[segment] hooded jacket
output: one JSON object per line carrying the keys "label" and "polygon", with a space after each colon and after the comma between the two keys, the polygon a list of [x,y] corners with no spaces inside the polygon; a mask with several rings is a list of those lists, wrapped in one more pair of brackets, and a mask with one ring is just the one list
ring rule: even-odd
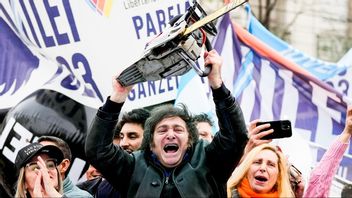
{"label": "hooded jacket", "polygon": [[[228,179],[237,165],[243,153],[244,148],[248,140],[246,127],[240,106],[235,101],[228,89],[223,84],[220,88],[213,90],[213,96],[220,129],[214,137],[213,141],[209,143],[203,140],[196,141],[187,152],[181,164],[170,171],[159,164],[154,154],[149,150],[141,150],[129,154],[120,147],[113,145],[112,141],[115,127],[122,104],[116,103],[112,105],[107,103],[99,109],[93,122],[85,144],[86,153],[88,161],[101,172],[106,179],[120,192],[123,197],[227,197],[226,192],[226,183]],[[110,110],[115,109],[116,113]]]}

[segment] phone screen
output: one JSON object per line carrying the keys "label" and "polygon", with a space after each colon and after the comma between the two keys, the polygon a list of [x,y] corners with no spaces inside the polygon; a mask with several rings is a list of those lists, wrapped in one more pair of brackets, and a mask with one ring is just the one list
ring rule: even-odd
{"label": "phone screen", "polygon": [[292,136],[292,132],[291,123],[289,120],[276,120],[278,121],[274,121],[258,122],[256,126],[268,123],[270,124],[270,128],[267,128],[262,131],[266,131],[270,129],[274,129],[274,132],[265,136],[262,138],[260,139],[265,139],[265,140],[269,139],[273,139],[290,137]]}

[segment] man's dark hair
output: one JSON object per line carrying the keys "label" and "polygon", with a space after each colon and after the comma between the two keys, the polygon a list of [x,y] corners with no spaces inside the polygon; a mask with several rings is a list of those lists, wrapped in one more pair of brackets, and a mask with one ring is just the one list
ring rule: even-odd
{"label": "man's dark hair", "polygon": [[199,138],[197,129],[194,122],[193,118],[184,104],[180,104],[179,108],[169,104],[167,104],[154,108],[152,111],[150,116],[146,121],[144,131],[144,135],[141,147],[142,150],[150,150],[150,147],[153,142],[153,136],[156,125],[162,120],[166,118],[175,117],[179,117],[183,120],[185,121],[187,129],[189,133],[189,144],[192,145],[196,142],[197,142],[198,138]]}
{"label": "man's dark hair", "polygon": [[144,130],[144,126],[147,119],[150,115],[150,113],[148,110],[141,108],[137,108],[139,109],[134,109],[126,113],[124,113],[121,119],[116,126],[114,135],[114,139],[118,137],[119,137],[120,132],[125,123],[130,123],[141,124],[141,125]]}
{"label": "man's dark hair", "polygon": [[344,187],[341,192],[341,198],[352,198],[352,184],[345,184]]}
{"label": "man's dark hair", "polygon": [[209,115],[205,113],[201,113],[199,114],[198,114],[193,117],[195,124],[199,123],[200,122],[205,122],[209,123],[210,126],[214,126],[214,122],[213,121],[209,116]]}
{"label": "man's dark hair", "polygon": [[53,142],[56,146],[60,148],[60,149],[63,153],[65,159],[70,159],[68,160],[72,161],[72,154],[69,146],[63,139],[53,136],[42,136],[36,141],[39,143],[43,141],[48,141]]}

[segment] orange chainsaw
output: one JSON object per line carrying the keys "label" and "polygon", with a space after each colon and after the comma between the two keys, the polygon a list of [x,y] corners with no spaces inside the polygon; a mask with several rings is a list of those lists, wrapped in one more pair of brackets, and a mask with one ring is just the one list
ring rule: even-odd
{"label": "orange chainsaw", "polygon": [[204,46],[208,51],[212,49],[211,44],[207,36],[207,33],[213,36],[217,34],[216,28],[212,22],[216,19],[228,12],[240,6],[249,0],[235,0],[227,4],[213,13],[208,15],[196,0],[194,0],[193,5],[187,9],[185,14],[174,17],[169,23],[165,30],[147,44],[146,45],[142,58],[130,66],[123,70],[117,79],[122,86],[129,86],[140,82],[160,80],[168,77],[182,75],[189,71],[192,67],[200,77],[207,76],[211,70],[211,65],[205,66],[203,71],[196,63],[200,56]]}

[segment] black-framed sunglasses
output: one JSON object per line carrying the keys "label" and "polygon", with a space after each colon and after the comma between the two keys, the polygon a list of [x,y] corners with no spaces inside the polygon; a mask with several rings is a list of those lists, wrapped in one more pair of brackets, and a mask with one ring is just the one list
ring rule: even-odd
{"label": "black-framed sunglasses", "polygon": [[[46,166],[48,170],[52,170],[56,169],[57,164],[57,160],[55,159],[49,158],[51,159],[48,159],[44,160]],[[38,169],[39,171],[40,168],[36,160],[35,162],[31,162],[27,164],[25,165],[27,166],[25,166],[28,170],[33,171],[36,169]]]}

